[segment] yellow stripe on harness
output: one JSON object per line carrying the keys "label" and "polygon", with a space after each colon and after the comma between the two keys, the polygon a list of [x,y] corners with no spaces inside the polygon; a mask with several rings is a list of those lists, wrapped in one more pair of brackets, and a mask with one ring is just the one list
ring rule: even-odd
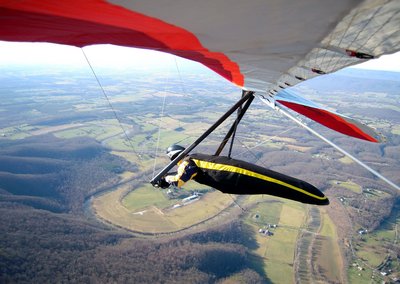
{"label": "yellow stripe on harness", "polygon": [[196,159],[192,159],[196,164],[200,168],[211,170],[224,171],[236,173],[256,178],[277,184],[287,187],[307,195],[314,198],[321,200],[326,200],[327,198],[326,196],[322,197],[315,195],[304,190],[300,188],[274,178],[264,175],[248,170],[230,165],[220,164]]}

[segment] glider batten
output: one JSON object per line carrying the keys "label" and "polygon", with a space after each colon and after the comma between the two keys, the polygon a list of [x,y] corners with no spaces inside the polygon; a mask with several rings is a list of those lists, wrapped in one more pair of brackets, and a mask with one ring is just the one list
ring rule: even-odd
{"label": "glider batten", "polygon": [[[353,9],[339,21],[330,33],[320,42],[319,46],[313,49],[300,61],[296,65],[286,72],[292,75],[296,78],[301,78],[306,80],[322,74],[331,73],[348,66],[358,64],[386,53],[392,53],[400,49],[400,33],[398,29],[400,25],[400,1],[377,1],[365,1]],[[277,81],[276,85],[285,80],[281,77]]]}

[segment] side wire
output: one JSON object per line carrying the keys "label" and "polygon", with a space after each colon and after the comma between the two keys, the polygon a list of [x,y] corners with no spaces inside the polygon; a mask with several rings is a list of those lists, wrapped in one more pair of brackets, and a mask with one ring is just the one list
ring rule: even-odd
{"label": "side wire", "polygon": [[163,102],[161,110],[161,113],[159,118],[158,133],[156,147],[155,155],[154,160],[152,177],[156,176],[155,175],[157,159],[159,146],[161,133],[161,127],[162,119],[164,115],[164,112],[166,100],[166,92],[165,90],[164,95]]}
{"label": "side wire", "polygon": [[[167,91],[165,83],[164,85],[164,94],[163,101],[159,118],[158,129],[158,134],[157,138],[155,154],[154,159],[153,170],[152,177],[156,176],[155,175],[156,170],[158,153],[161,136],[161,129],[162,119],[164,116],[166,101]],[[179,70],[176,59],[175,55],[174,57],[175,65],[178,71],[178,73],[181,83],[182,81],[181,76]],[[171,72],[170,72],[171,74],[173,73]]]}
{"label": "side wire", "polygon": [[229,194],[230,197],[235,204],[236,205],[243,211],[241,212],[247,212],[247,210],[242,207],[239,203],[237,203],[236,199],[231,195],[233,194]]}
{"label": "side wire", "polygon": [[174,56],[174,59],[175,65],[178,75],[181,87],[184,95],[187,96],[187,91],[186,93],[185,85],[183,83],[181,72],[178,64],[176,56]]}
{"label": "side wire", "polygon": [[83,54],[90,68],[103,94],[103,95],[108,103],[109,106],[113,113],[115,118],[118,122],[121,129],[127,141],[132,149],[133,152],[137,155],[140,160],[142,159],[141,155],[136,152],[131,141],[128,136],[128,135],[121,122],[121,121],[118,116],[116,111],[115,110],[102,85],[96,73],[84,51],[82,47],[81,50]]}

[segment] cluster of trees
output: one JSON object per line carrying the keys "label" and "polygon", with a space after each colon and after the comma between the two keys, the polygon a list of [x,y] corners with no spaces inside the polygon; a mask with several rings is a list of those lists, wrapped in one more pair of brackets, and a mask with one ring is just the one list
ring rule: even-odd
{"label": "cluster of trees", "polygon": [[[330,191],[331,194],[335,194],[338,199],[347,207],[347,213],[356,227],[354,231],[360,227],[367,229],[370,231],[377,229],[393,212],[396,212],[396,205],[399,201],[395,195],[390,195],[386,193],[382,193],[383,195],[379,197],[374,193],[376,198],[372,198],[371,195],[364,193],[357,193],[349,189],[336,185]],[[365,180],[361,180],[360,183],[365,182]],[[340,208],[336,209],[340,211]]]}
{"label": "cluster of trees", "polygon": [[238,243],[247,235],[241,224],[237,222],[203,233],[167,240],[149,240],[137,239],[125,233],[107,229],[83,219],[78,215],[58,214],[12,203],[2,202],[0,209],[0,226],[3,232],[0,236],[0,283],[48,283],[61,282],[86,283],[90,282],[99,283],[214,283],[231,278],[242,279],[247,283],[264,283],[265,276],[257,272],[254,266],[257,260],[249,254],[248,248]]}
{"label": "cluster of trees", "polygon": [[179,238],[160,241],[139,240],[126,233],[109,229],[93,221],[88,221],[83,215],[83,206],[85,198],[96,192],[117,182],[119,171],[126,169],[134,170],[134,166],[119,158],[110,154],[97,142],[88,138],[68,139],[68,143],[64,140],[48,135],[25,139],[11,144],[3,140],[1,151],[0,180],[0,227],[3,232],[0,236],[0,283],[19,282],[32,282],[45,283],[49,282],[144,283],[208,283],[231,278],[249,280],[254,283],[263,283],[262,269],[254,268],[254,257],[250,257],[248,249],[243,243],[255,245],[255,241],[251,242],[243,226],[237,222],[209,231]]}
{"label": "cluster of trees", "polygon": [[55,212],[77,211],[81,210],[86,197],[95,192],[101,187],[113,184],[118,180],[118,173],[125,169],[134,170],[134,166],[122,159],[109,153],[95,140],[87,138],[77,138],[65,140],[49,135],[28,138],[14,143],[1,142],[0,159],[0,188],[4,194],[0,194],[1,200],[12,201]]}
{"label": "cluster of trees", "polygon": [[395,201],[395,197],[388,197],[376,200],[372,200],[361,198],[355,198],[351,200],[350,204],[354,209],[350,215],[354,222],[365,228],[371,231],[379,227],[384,219],[386,219],[391,213]]}

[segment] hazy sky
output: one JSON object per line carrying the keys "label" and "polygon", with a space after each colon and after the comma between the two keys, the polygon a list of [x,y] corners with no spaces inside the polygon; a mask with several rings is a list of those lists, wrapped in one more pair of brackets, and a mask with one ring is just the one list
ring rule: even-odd
{"label": "hazy sky", "polygon": [[[40,43],[16,43],[0,41],[0,67],[5,65],[14,64],[28,64],[33,65],[37,64],[76,65],[88,65],[80,48],[70,46]],[[176,60],[179,60],[179,64],[196,64],[180,58],[176,59],[173,55],[153,51],[107,45],[99,45],[95,46],[89,46],[82,48],[92,64],[100,63],[103,65],[113,67],[141,66],[146,68],[167,66],[176,64]],[[385,55],[378,59],[372,60],[356,66],[356,67],[369,69],[395,71],[400,72],[400,52],[390,55]]]}
{"label": "hazy sky", "polygon": [[[83,65],[88,66],[81,48],[71,46],[46,43],[16,43],[0,41],[0,65],[11,64],[31,64],[29,65],[40,64],[47,65],[49,64],[78,66]],[[149,50],[107,45],[96,45],[92,46],[86,46],[83,49],[91,64],[100,64],[104,66],[116,67],[127,66],[159,67],[160,66],[175,65],[175,60],[186,61],[188,60],[181,59],[169,54]]]}

